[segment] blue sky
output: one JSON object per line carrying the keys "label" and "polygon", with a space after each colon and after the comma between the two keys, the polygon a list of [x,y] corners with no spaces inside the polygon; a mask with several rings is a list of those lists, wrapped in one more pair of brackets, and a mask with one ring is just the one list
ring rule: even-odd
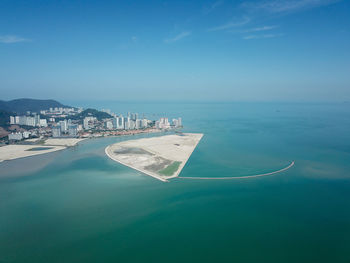
{"label": "blue sky", "polygon": [[0,77],[1,99],[11,99],[21,97],[65,99],[128,100],[139,100],[250,101],[350,101],[350,0],[277,0],[255,1],[84,1],[30,1],[0,0]]}

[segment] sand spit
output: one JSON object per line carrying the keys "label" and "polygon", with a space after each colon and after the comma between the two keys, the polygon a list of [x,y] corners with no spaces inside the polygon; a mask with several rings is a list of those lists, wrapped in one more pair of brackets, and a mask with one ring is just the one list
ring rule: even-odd
{"label": "sand spit", "polygon": [[8,145],[0,147],[0,162],[7,160],[11,160],[35,155],[43,154],[56,151],[62,150],[66,148],[67,147],[61,146],[47,146],[21,145]]}
{"label": "sand spit", "polygon": [[166,182],[167,180],[178,176],[202,137],[204,134],[188,133],[178,134],[132,140],[117,143],[106,147],[105,152],[111,159],[162,181]]}
{"label": "sand spit", "polygon": [[44,144],[47,145],[64,146],[69,146],[67,147],[73,146],[86,139],[76,138],[49,138],[48,140],[47,138]]}
{"label": "sand spit", "polygon": [[46,139],[45,143],[40,145],[39,144],[33,145],[22,145],[18,144],[14,145],[8,145],[0,147],[0,162],[7,160],[13,160],[18,158],[22,158],[30,156],[44,154],[65,149],[68,147],[74,146],[84,139],[72,138],[49,138],[51,139]]}

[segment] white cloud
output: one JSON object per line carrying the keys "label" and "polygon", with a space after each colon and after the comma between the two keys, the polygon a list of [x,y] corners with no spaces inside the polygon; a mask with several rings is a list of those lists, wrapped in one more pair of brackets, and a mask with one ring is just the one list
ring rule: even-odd
{"label": "white cloud", "polygon": [[241,5],[244,7],[251,10],[258,10],[256,11],[262,10],[271,13],[275,13],[294,12],[305,9],[317,7],[327,5],[341,1],[342,0],[267,0],[269,1],[255,2],[245,2]]}
{"label": "white cloud", "polygon": [[246,17],[244,17],[241,21],[235,22],[229,22],[225,24],[215,27],[209,28],[208,31],[218,31],[230,29],[235,27],[239,27],[245,25],[250,22],[250,18]]}
{"label": "white cloud", "polygon": [[190,31],[186,31],[179,33],[179,34],[172,38],[165,39],[164,42],[167,43],[172,43],[180,40],[192,34]]}
{"label": "white cloud", "polygon": [[274,38],[283,36],[285,34],[264,34],[262,35],[252,35],[244,36],[243,39],[246,40],[259,39]]}
{"label": "white cloud", "polygon": [[27,42],[32,40],[24,38],[18,36],[12,35],[2,35],[4,36],[0,36],[0,43],[10,44],[14,43],[23,42]]}
{"label": "white cloud", "polygon": [[277,28],[277,26],[261,26],[263,27],[258,27],[249,29],[244,31],[245,33],[250,32],[258,32],[271,30]]}
{"label": "white cloud", "polygon": [[203,12],[202,10],[203,15],[207,15],[213,11],[218,7],[222,5],[225,2],[218,0],[220,1],[217,1],[213,3],[209,6],[203,8]]}

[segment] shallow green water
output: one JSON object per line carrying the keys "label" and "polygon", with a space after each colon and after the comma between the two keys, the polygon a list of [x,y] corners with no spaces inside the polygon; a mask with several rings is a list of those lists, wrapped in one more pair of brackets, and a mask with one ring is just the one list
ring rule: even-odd
{"label": "shallow green water", "polygon": [[105,156],[104,149],[109,144],[139,136],[88,140],[73,148],[44,156],[37,156],[0,164],[0,262],[345,262],[350,263],[350,104],[309,105],[305,104],[254,104],[250,103],[230,104],[118,104],[105,102],[105,107],[113,110],[158,113],[173,117],[182,116],[186,131],[205,133],[203,138],[182,171],[180,176],[238,176],[269,172],[286,166],[290,161],[295,160],[295,166],[286,172],[269,177],[228,181],[198,181],[175,179],[168,183],[161,182],[114,162]]}

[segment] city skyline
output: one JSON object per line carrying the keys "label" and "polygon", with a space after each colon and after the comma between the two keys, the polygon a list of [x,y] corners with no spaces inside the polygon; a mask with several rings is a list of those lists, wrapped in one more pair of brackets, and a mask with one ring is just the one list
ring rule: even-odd
{"label": "city skyline", "polygon": [[83,4],[76,1],[51,1],[44,4],[33,1],[2,1],[0,11],[0,84],[2,88],[2,100],[26,97],[37,98],[54,98],[65,101],[77,98],[84,100],[159,101],[343,101],[350,100],[349,82],[350,56],[349,50],[350,3],[343,0],[289,0],[269,0],[265,1],[206,1],[199,3],[192,1],[165,2],[161,1],[137,2],[90,1]]}

